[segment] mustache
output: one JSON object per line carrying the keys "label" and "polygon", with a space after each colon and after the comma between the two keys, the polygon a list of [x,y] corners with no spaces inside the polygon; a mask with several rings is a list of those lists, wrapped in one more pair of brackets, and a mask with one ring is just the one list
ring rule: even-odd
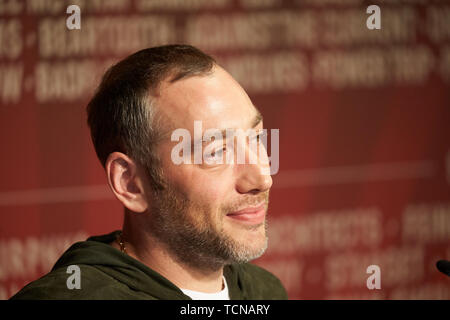
{"label": "mustache", "polygon": [[251,207],[259,205],[264,202],[266,206],[266,210],[267,209],[269,201],[269,191],[264,191],[266,192],[253,196],[247,196],[243,199],[241,199],[237,202],[228,206],[224,207],[222,211],[226,214],[232,212],[238,211],[248,207]]}

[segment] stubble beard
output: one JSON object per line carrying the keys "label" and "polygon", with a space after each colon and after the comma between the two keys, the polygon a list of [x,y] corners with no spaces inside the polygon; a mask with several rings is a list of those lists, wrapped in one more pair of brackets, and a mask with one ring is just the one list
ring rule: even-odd
{"label": "stubble beard", "polygon": [[[186,195],[166,184],[166,188],[154,192],[151,213],[151,221],[150,231],[167,250],[174,259],[193,268],[207,270],[217,270],[226,265],[237,263],[246,263],[261,256],[267,248],[267,221],[265,220],[261,225],[245,227],[242,232],[263,232],[263,239],[254,239],[262,243],[255,246],[235,239],[224,231],[224,221],[226,213],[239,209],[245,206],[254,205],[263,201],[268,205],[268,192],[253,197],[238,205],[234,205],[223,208],[215,216],[211,216],[211,209],[205,205],[201,205],[190,201]],[[258,233],[256,237],[262,237]],[[261,228],[265,230],[256,231]]]}

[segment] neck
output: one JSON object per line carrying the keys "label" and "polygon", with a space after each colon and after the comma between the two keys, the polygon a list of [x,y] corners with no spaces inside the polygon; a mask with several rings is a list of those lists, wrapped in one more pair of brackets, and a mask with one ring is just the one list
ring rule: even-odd
{"label": "neck", "polygon": [[[127,254],[163,276],[180,288],[208,293],[212,293],[217,292],[223,289],[223,283],[222,279],[223,273],[223,266],[216,268],[207,270],[188,265],[180,261],[167,249],[166,245],[162,243],[152,235],[144,231],[143,224],[138,221],[131,221],[125,218],[122,235]],[[116,247],[120,249],[119,245],[116,243]]]}

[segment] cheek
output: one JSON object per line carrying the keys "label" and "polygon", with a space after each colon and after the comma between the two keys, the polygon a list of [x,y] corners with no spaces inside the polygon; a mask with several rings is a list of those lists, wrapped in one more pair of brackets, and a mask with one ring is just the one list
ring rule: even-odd
{"label": "cheek", "polygon": [[190,191],[191,203],[196,206],[199,206],[206,216],[209,216],[209,220],[214,217],[219,217],[223,215],[223,210],[227,207],[227,203],[229,203],[231,198],[230,196],[230,192],[223,180],[211,180],[210,177],[197,177],[194,181],[196,182],[190,185],[191,190]]}
{"label": "cheek", "polygon": [[[186,195],[192,203],[211,209],[220,208],[231,196],[234,186],[231,180],[232,175],[231,168],[220,168],[213,170],[204,169],[192,164],[186,164],[176,165],[172,163],[169,155],[169,159],[165,158],[163,168],[165,177],[169,183],[176,187]],[[165,156],[171,153],[165,149]]]}
{"label": "cheek", "polygon": [[196,190],[200,193],[212,200],[219,202],[225,201],[230,195],[232,189],[232,185],[229,179],[229,175],[214,175],[206,173],[194,178],[194,182]]}
{"label": "cheek", "polygon": [[191,186],[193,193],[195,193],[195,198],[200,200],[201,202],[206,204],[210,207],[220,207],[222,202],[226,199],[226,192],[223,187],[220,183],[216,183],[206,180],[198,180],[198,182]]}

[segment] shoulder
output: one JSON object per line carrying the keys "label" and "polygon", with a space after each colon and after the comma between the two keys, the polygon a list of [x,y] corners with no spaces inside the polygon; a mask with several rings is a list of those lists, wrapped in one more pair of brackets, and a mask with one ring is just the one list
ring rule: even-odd
{"label": "shoulder", "polygon": [[248,263],[235,266],[238,270],[239,278],[246,291],[247,291],[250,299],[267,299],[284,300],[288,298],[286,290],[280,280],[273,274],[267,270],[254,264]]}
{"label": "shoulder", "polygon": [[132,292],[128,287],[112,278],[94,266],[86,265],[79,265],[79,286],[74,286],[77,280],[74,271],[64,267],[52,271],[39,279],[28,284],[12,297],[11,300],[84,300],[107,299],[148,299],[152,297],[141,297]]}

